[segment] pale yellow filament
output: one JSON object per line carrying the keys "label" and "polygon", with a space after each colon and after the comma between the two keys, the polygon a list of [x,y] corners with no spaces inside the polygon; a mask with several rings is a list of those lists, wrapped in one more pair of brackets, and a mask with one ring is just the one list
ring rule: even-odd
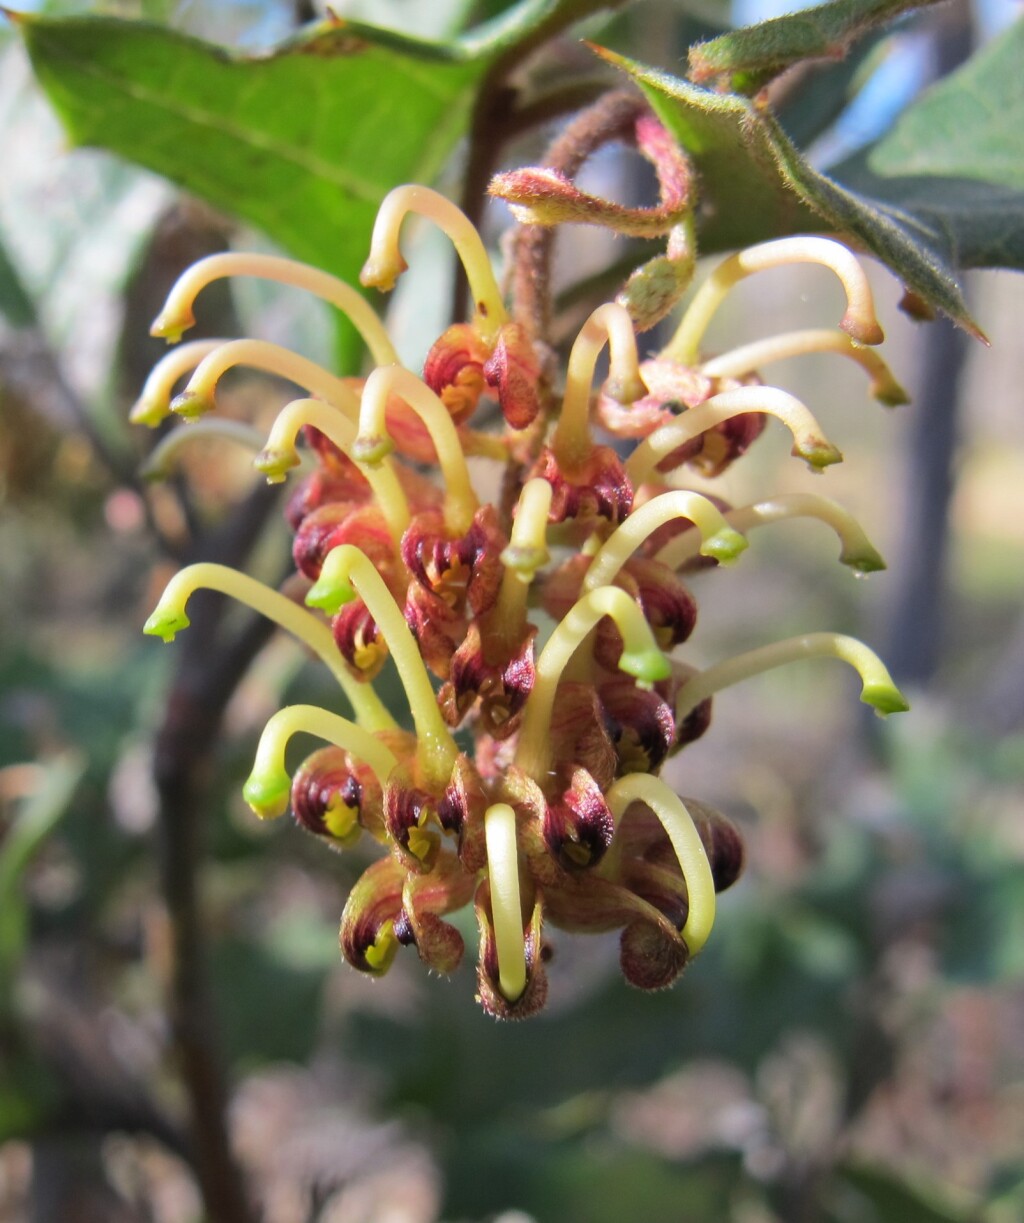
{"label": "pale yellow filament", "polygon": [[514,1002],[521,996],[526,986],[526,958],[521,905],[515,811],[507,803],[496,803],[487,808],[484,818],[490,892],[500,989],[507,1001]]}
{"label": "pale yellow filament", "polygon": [[671,669],[638,605],[622,588],[606,586],[592,591],[580,598],[557,626],[537,659],[534,685],[526,702],[515,759],[518,766],[542,785],[548,772],[550,757],[550,725],[558,684],[567,665],[578,647],[602,618],[607,615],[613,619],[624,640],[624,649],[619,661],[619,668],[649,684],[667,677]]}
{"label": "pale yellow filament", "polygon": [[816,419],[802,402],[786,392],[773,387],[749,386],[723,392],[684,412],[676,419],[656,429],[635,449],[625,465],[627,475],[634,487],[650,479],[658,463],[670,453],[714,427],[734,417],[747,413],[762,412],[775,416],[789,428],[795,438],[793,451],[815,469],[840,461],[843,455],[827,439]]}
{"label": "pale yellow filament", "polygon": [[401,367],[390,366],[374,370],[367,379],[362,394],[358,437],[352,454],[365,469],[372,469],[393,446],[387,430],[386,407],[390,394],[398,395],[421,418],[431,437],[446,486],[444,513],[446,527],[453,536],[462,536],[469,530],[478,505],[472,486],[466,460],[456,428],[442,400],[417,376]]}
{"label": "pale yellow filament", "polygon": [[400,226],[409,212],[417,213],[433,221],[452,241],[464,268],[475,303],[477,326],[484,338],[492,341],[507,317],[490,261],[480,235],[461,210],[439,193],[423,186],[405,185],[394,188],[384,199],[379,209],[372,234],[370,254],[360,274],[361,283],[389,291],[407,265],[401,254],[399,240]]}
{"label": "pale yellow filament", "polygon": [[835,353],[849,358],[861,366],[871,379],[870,390],[872,396],[889,407],[908,402],[908,396],[896,380],[885,361],[872,349],[859,344],[843,331],[834,329],[814,329],[791,332],[742,346],[704,363],[699,372],[711,378],[736,378],[753,372],[773,362],[817,352]]}
{"label": "pale yellow filament", "polygon": [[676,707],[676,722],[684,718],[705,699],[724,688],[784,664],[806,658],[833,657],[846,662],[858,672],[862,681],[861,700],[873,706],[880,715],[905,711],[909,707],[884,665],[875,653],[855,638],[831,632],[819,632],[796,637],[755,649],[733,657],[694,675],[679,691]]}
{"label": "pale yellow filament", "polygon": [[170,641],[176,632],[188,627],[189,621],[185,611],[188,599],[198,589],[205,588],[223,593],[243,603],[291,633],[320,658],[338,681],[351,703],[359,721],[369,731],[394,729],[396,724],[370,685],[355,680],[346,669],[328,626],[284,595],[247,575],[227,566],[205,562],[184,567],[170,580],[143,631]]}
{"label": "pale yellow filament", "polygon": [[610,350],[609,376],[605,389],[612,398],[623,403],[630,403],[647,392],[638,367],[637,346],[632,321],[626,308],[609,302],[599,307],[590,315],[573,344],[569,357],[563,403],[551,446],[560,464],[571,469],[585,461],[593,445],[588,424],[593,379],[598,357],[607,343]]}
{"label": "pale yellow filament", "polygon": [[457,754],[456,745],[441,715],[431,683],[417,644],[403,614],[371,560],[357,547],[345,544],[332,549],[323,563],[320,579],[307,595],[307,603],[330,610],[345,602],[353,591],[364,601],[391,653],[408,698],[417,734],[417,760],[427,780],[440,787],[448,784]]}
{"label": "pale yellow filament", "polygon": [[140,395],[129,415],[130,423],[157,427],[171,412],[170,402],[173,389],[178,380],[195,369],[205,357],[229,341],[223,339],[203,339],[189,342],[171,350],[154,366],[147,378]]}
{"label": "pale yellow filament", "polygon": [[141,467],[140,474],[144,479],[153,480],[165,479],[170,473],[173,461],[184,446],[195,440],[221,440],[239,444],[253,451],[259,451],[263,441],[262,434],[251,426],[242,422],[219,418],[214,418],[180,426],[167,433],[152,450]]}
{"label": "pale yellow filament", "polygon": [[198,261],[185,271],[173,287],[159,316],[152,326],[151,333],[174,342],[194,323],[193,304],[200,291],[213,281],[224,277],[251,276],[297,287],[308,291],[336,307],[350,319],[369,349],[375,364],[385,365],[397,362],[398,358],[382,323],[369,304],[358,290],[326,272],[290,259],[271,255],[227,252],[212,255]]}
{"label": "pale yellow filament", "polygon": [[706,496],[690,491],[677,490],[658,495],[634,510],[624,522],[620,524],[596,554],[585,576],[582,589],[586,592],[611,583],[625,563],[653,532],[666,523],[680,517],[689,519],[697,526],[700,553],[728,561],[736,557],[747,547],[747,542],[739,532],[731,527],[722,514]]}
{"label": "pale yellow filament", "polygon": [[[837,502],[812,494],[793,494],[778,497],[728,511],[725,516],[727,521],[739,531],[745,532],[782,520],[797,517],[816,518],[834,529],[841,543],[841,562],[860,572],[870,572],[885,568],[885,563],[855,518]],[[693,533],[688,532],[669,542],[658,554],[657,560],[674,569],[698,554],[698,539],[693,538]]]}
{"label": "pale yellow filament", "polygon": [[607,801],[618,824],[632,802],[642,802],[651,809],[663,825],[677,857],[687,890],[688,914],[681,933],[691,955],[696,955],[706,943],[715,919],[716,899],[714,880],[706,850],[692,817],[682,800],[661,779],[645,774],[631,774],[616,781],[608,792]]}
{"label": "pale yellow filament", "polygon": [[[285,479],[285,471],[301,462],[295,443],[299,432],[306,424],[316,428],[343,452],[350,455],[356,436],[356,428],[349,416],[340,414],[334,406],[315,399],[292,400],[277,416],[255,465],[266,475],[268,482],[275,483]],[[364,473],[397,547],[411,518],[406,496],[391,461],[385,460],[375,466],[365,468]],[[344,406],[352,412],[358,411],[358,402],[353,394],[345,388]]]}
{"label": "pale yellow filament", "polygon": [[524,485],[518,501],[509,544],[503,551],[500,558],[505,568],[492,621],[507,648],[518,641],[525,623],[529,589],[538,570],[549,561],[546,539],[547,522],[553,491],[549,482],[541,478],[533,478]]}
{"label": "pale yellow filament", "polygon": [[172,402],[172,410],[184,416],[198,416],[213,408],[216,385],[227,370],[237,365],[251,366],[292,381],[335,406],[342,414],[351,415],[352,394],[345,382],[314,362],[278,345],[263,340],[241,339],[224,343],[200,362],[182,394]]}
{"label": "pale yellow filament", "polygon": [[286,748],[291,737],[300,732],[317,736],[362,760],[373,772],[382,789],[397,762],[393,752],[372,733],[353,722],[314,705],[301,704],[283,707],[269,719],[260,738],[253,768],[243,790],[246,800],[260,818],[275,818],[283,813],[288,804],[290,780],[285,767]]}
{"label": "pale yellow filament", "polygon": [[875,344],[882,342],[883,334],[876,317],[871,289],[863,268],[849,249],[832,239],[812,236],[796,236],[759,244],[733,255],[720,264],[702,285],[685,313],[675,334],[661,356],[692,367],[698,364],[700,343],[713,316],[730,289],[741,280],[754,273],[794,263],[816,263],[829,267],[841,280],[847,296],[847,310],[841,326],[862,343]]}

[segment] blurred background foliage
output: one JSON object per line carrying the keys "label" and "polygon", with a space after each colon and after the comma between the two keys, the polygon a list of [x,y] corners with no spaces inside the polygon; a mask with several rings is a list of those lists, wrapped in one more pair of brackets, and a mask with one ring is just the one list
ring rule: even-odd
{"label": "blurred background foliage", "polygon": [[[658,1223],[1012,1223],[1024,1216],[1024,459],[1019,336],[1024,289],[1009,273],[971,274],[970,307],[993,347],[971,344],[944,322],[918,327],[898,314],[899,285],[875,268],[889,359],[915,402],[892,415],[865,403],[861,375],[820,357],[783,365],[779,381],[809,402],[847,455],[825,490],[858,515],[891,567],[862,585],[835,563],[832,541],[795,524],[760,533],[726,585],[695,579],[702,619],[689,655],[698,665],[752,644],[827,626],[854,632],[878,647],[912,697],[913,713],[884,725],[861,718],[848,676],[798,668],[718,698],[713,730],[672,764],[672,781],[733,815],[748,839],[748,872],[723,902],[713,943],[672,992],[644,997],[618,981],[614,939],[557,938],[550,1008],[526,1026],[496,1026],[474,1006],[471,967],[448,982],[427,980],[407,955],[378,983],[340,965],[335,931],[344,896],[364,864],[361,854],[330,855],[292,826],[258,826],[239,796],[262,722],[283,700],[314,699],[325,682],[294,647],[212,602],[194,619],[210,629],[185,662],[138,634],[162,584],[181,560],[225,549],[274,581],[286,570],[288,542],[276,497],[254,488],[247,456],[219,443],[183,449],[171,480],[148,488],[137,473],[153,438],[126,425],[127,410],[161,349],[146,333],[172,277],[193,258],[225,246],[266,246],[266,237],[110,154],[64,150],[64,138],[13,31],[0,27],[0,895],[0,1219],[348,1222]],[[909,96],[1006,20],[1001,9],[952,6],[867,39],[848,60],[814,72],[780,106],[788,132],[826,165],[882,133]],[[301,2],[83,3],[48,8],[147,19],[230,46],[266,47],[318,14]],[[330,319],[292,295],[241,286],[236,295],[204,294],[203,334],[260,334],[329,360],[337,340]],[[223,730],[189,779],[180,827],[168,820],[168,780],[154,782],[169,688],[219,668],[221,708],[202,712]],[[839,293],[812,270],[742,286],[716,324],[711,347],[832,317]],[[637,3],[587,32],[649,63],[709,30],[767,15],[763,7]],[[416,355],[445,322],[451,296],[447,255],[426,238],[392,313],[401,352]],[[499,0],[352,0],[335,11],[437,38],[509,7]],[[209,1150],[187,1122],[205,1083],[225,1117],[232,1149],[256,1207],[211,1206]],[[734,500],[815,485],[772,438],[726,478]],[[281,385],[244,374],[223,395],[224,413],[261,423],[288,397]],[[176,978],[174,912],[196,888],[198,995]],[[607,265],[610,248],[590,233],[565,234],[559,256],[575,276]],[[609,153],[586,171],[601,192],[627,198],[635,163]],[[509,148],[510,165],[538,159],[548,127]],[[557,50],[570,73],[581,53],[569,42]]]}

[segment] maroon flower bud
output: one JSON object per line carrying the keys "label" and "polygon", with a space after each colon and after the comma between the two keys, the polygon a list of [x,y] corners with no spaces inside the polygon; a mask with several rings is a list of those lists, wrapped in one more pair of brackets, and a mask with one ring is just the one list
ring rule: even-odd
{"label": "maroon flower bud", "polygon": [[[335,475],[323,470],[317,470],[299,482],[288,500],[285,510],[285,518],[292,530],[298,530],[308,514],[323,506],[336,502],[354,504],[353,497],[361,491],[358,482],[354,483],[345,477]],[[369,485],[365,491],[369,496]]]}
{"label": "maroon flower bud", "polygon": [[596,416],[603,427],[616,437],[627,439],[644,439],[656,429],[675,420],[680,413],[705,401],[716,389],[715,380],[683,365],[662,359],[641,362],[640,373],[650,393],[627,404],[617,401],[603,390],[597,399]]}
{"label": "maroon flower bud", "polygon": [[449,783],[436,805],[437,818],[442,828],[457,838],[459,859],[466,871],[473,872],[482,869],[486,862],[486,849],[484,825],[484,815],[488,801],[479,773],[466,755],[460,754],[457,758]]}
{"label": "maroon flower bud", "polygon": [[[559,687],[550,727],[551,758],[571,766],[580,766],[592,776],[602,791],[610,786],[615,777],[617,760],[614,748],[609,737],[595,687],[592,683],[564,681]],[[539,779],[542,789],[557,785],[557,776]]]}
{"label": "maroon flower bud", "polygon": [[397,859],[408,872],[423,873],[433,866],[441,846],[441,831],[437,816],[437,799],[427,791],[415,785],[405,770],[397,769],[384,790],[384,825]]}
{"label": "maroon flower bud", "polygon": [[742,874],[745,860],[745,846],[740,832],[728,818],[709,805],[687,796],[684,800],[704,845],[712,871],[716,892],[722,892],[732,886]]}
{"label": "maroon flower bud", "polygon": [[321,749],[307,758],[294,775],[291,790],[291,807],[297,822],[309,831],[338,846],[345,847],[355,844],[364,828],[379,837],[383,830],[382,792],[371,769],[355,761],[341,749],[333,746]]}
{"label": "maroon flower bud", "polygon": [[615,525],[624,520],[632,508],[633,490],[622,462],[610,448],[595,445],[583,465],[571,473],[562,470],[552,450],[544,447],[528,478],[540,477],[552,484],[553,494],[549,517],[551,524],[577,518],[588,531],[595,518],[603,518]]}
{"label": "maroon flower bud", "polygon": [[345,501],[321,506],[305,516],[297,529],[293,543],[293,557],[298,568],[313,581],[319,578],[323,561],[330,550],[343,544],[354,543],[368,555],[380,572],[394,581],[395,562],[393,541],[384,516],[376,507]]}
{"label": "maroon flower bud", "polygon": [[410,582],[404,608],[405,618],[418,644],[423,661],[434,674],[445,681],[449,678],[452,657],[465,632],[465,618],[454,611],[445,600],[418,582]]}
{"label": "maroon flower bud", "polygon": [[[725,890],[739,879],[744,863],[744,845],[740,833],[729,819],[709,805],[687,796],[684,801],[707,853],[717,893]],[[633,803],[625,814],[616,832],[616,841],[623,860],[643,859],[670,871],[681,880],[676,853],[660,820],[645,804]]]}
{"label": "maroon flower bud", "polygon": [[489,386],[496,390],[502,412],[509,426],[516,430],[526,429],[534,420],[540,409],[539,385],[541,374],[540,360],[525,330],[517,323],[506,323],[500,330],[492,353],[482,369]]}
{"label": "maroon flower bud", "polygon": [[766,414],[759,412],[749,412],[729,419],[702,433],[699,437],[669,453],[657,465],[656,471],[667,473],[684,463],[689,463],[706,476],[717,476],[736,459],[743,455],[749,447],[762,434],[767,422]]}
{"label": "maroon flower bud", "polygon": [[449,327],[432,346],[424,364],[423,379],[444,403],[455,424],[461,424],[471,416],[485,387],[484,366],[490,356],[490,349],[475,327],[465,322]]}
{"label": "maroon flower bud", "polygon": [[668,755],[674,743],[675,725],[672,708],[655,691],[639,688],[631,677],[617,675],[599,684],[598,695],[605,717],[605,726],[618,758],[618,773],[643,772],[656,773]]}
{"label": "maroon flower bud", "polygon": [[[350,482],[352,487],[351,500],[364,500],[369,498],[370,490],[365,478],[351,458],[318,429],[310,425],[305,425],[302,430],[307,443],[317,457],[319,469],[327,474],[340,480]],[[357,380],[349,380],[354,389],[360,384]]]}
{"label": "maroon flower bud", "polygon": [[454,855],[442,851],[429,874],[407,874],[403,887],[401,911],[394,921],[395,936],[402,945],[415,945],[421,959],[428,967],[442,974],[450,974],[458,967],[464,952],[464,941],[458,931],[450,924],[441,920],[440,915],[460,909],[472,899],[476,883],[475,874],[465,871]]}
{"label": "maroon flower bud", "polygon": [[648,921],[636,921],[625,927],[620,938],[620,966],[627,983],[644,990],[658,990],[668,988],[678,979],[689,961],[689,952],[681,935],[674,925],[663,917],[660,922]]}
{"label": "maroon flower bud", "polygon": [[334,638],[340,652],[355,676],[363,681],[370,681],[379,673],[388,655],[388,647],[365,603],[359,597],[344,606],[333,618],[332,627]]}
{"label": "maroon flower bud", "polygon": [[411,575],[425,588],[441,598],[457,613],[462,614],[467,601],[474,614],[482,614],[493,606],[500,588],[503,572],[500,556],[508,541],[498,525],[496,510],[489,504],[477,510],[466,536],[454,539],[447,535],[442,514],[435,512],[421,513],[413,519],[403,536],[401,546],[402,558]]}
{"label": "maroon flower bud", "polygon": [[[571,932],[596,933],[623,927],[620,943],[620,965],[627,982],[643,989],[659,989],[670,985],[685,967],[690,954],[676,924],[657,907],[623,884],[594,872],[563,872],[558,884],[544,886],[545,917],[554,925]],[[686,907],[674,904],[676,920],[685,921]]]}
{"label": "maroon flower bud", "polygon": [[692,632],[697,617],[697,605],[688,588],[672,570],[655,560],[634,557],[627,561],[622,572],[635,586],[637,597],[661,648],[666,651],[686,640]]}
{"label": "maroon flower bud", "polygon": [[379,976],[384,974],[390,966],[398,947],[394,924],[402,909],[402,891],[406,876],[400,865],[393,857],[386,857],[375,862],[362,874],[350,893],[342,914],[339,941],[344,958],[357,970]]}
{"label": "maroon flower bud", "polygon": [[[670,755],[702,736],[710,726],[712,718],[712,698],[708,697],[697,705],[682,718],[676,720],[675,739]],[[673,662],[672,667],[673,674],[670,678],[655,685],[655,691],[667,702],[671,709],[675,709],[677,696],[682,686],[696,673],[695,669],[679,662]]]}
{"label": "maroon flower bud", "polygon": [[562,865],[568,868],[590,867],[597,864],[606,852],[614,832],[614,818],[598,785],[586,769],[578,767],[571,770],[570,784],[561,794],[548,802],[544,820],[544,837],[549,850]]}
{"label": "maroon flower bud", "polygon": [[528,922],[524,924],[526,972],[527,985],[518,999],[509,1001],[500,990],[497,950],[491,906],[489,882],[484,878],[477,889],[475,900],[475,909],[480,935],[477,978],[478,988],[477,1000],[488,1014],[497,1019],[517,1020],[528,1018],[542,1009],[547,997],[547,980],[544,964],[549,955],[541,940],[542,915],[539,899],[533,904]]}
{"label": "maroon flower bud", "polygon": [[479,625],[473,620],[469,625],[465,639],[452,656],[449,682],[442,687],[438,699],[448,724],[457,726],[479,698],[479,719],[485,733],[499,739],[507,738],[518,728],[521,712],[535,680],[533,641],[537,630],[530,624],[518,653],[503,663],[490,664],[485,658]]}

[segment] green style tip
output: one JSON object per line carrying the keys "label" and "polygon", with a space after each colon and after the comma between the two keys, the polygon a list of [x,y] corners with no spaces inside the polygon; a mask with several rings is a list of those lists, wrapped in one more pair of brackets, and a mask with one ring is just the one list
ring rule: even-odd
{"label": "green style tip", "polygon": [[248,805],[261,820],[269,820],[279,818],[287,810],[290,798],[291,782],[287,774],[283,772],[277,773],[251,774],[243,786],[243,796]]}
{"label": "green style tip", "polygon": [[874,548],[862,549],[855,551],[843,551],[840,555],[840,562],[853,570],[855,574],[863,575],[884,570],[888,567],[881,555]]}
{"label": "green style tip", "polygon": [[737,559],[749,546],[749,542],[745,536],[731,527],[727,527],[707,537],[703,542],[700,548],[700,554],[714,559],[721,563],[728,563]]}
{"label": "green style tip", "polygon": [[822,438],[814,438],[799,442],[793,447],[792,454],[804,460],[813,471],[818,472],[828,466],[843,462],[842,452],[835,446]]}
{"label": "green style tip", "polygon": [[142,397],[138,400],[130,411],[128,419],[130,424],[137,425],[143,425],[154,428],[160,425],[167,417],[170,411],[169,404],[156,399]]}
{"label": "green style tip", "polygon": [[871,682],[864,684],[861,695],[861,700],[875,709],[879,716],[885,717],[892,713],[907,712],[911,707],[895,684],[882,682]]}
{"label": "green style tip", "polygon": [[510,544],[500,554],[500,561],[507,568],[511,569],[525,580],[532,580],[537,571],[549,562],[550,554],[546,548]]}
{"label": "green style tip", "polygon": [[287,450],[282,450],[267,448],[259,453],[254,460],[253,466],[265,476],[269,484],[278,484],[284,482],[288,471],[300,465],[301,461],[300,457],[295,449]]}
{"label": "green style tip", "polygon": [[327,582],[322,577],[310,588],[304,600],[307,606],[318,609],[329,615],[337,613],[341,607],[350,602],[356,597],[356,592],[350,585]]}
{"label": "green style tip", "polygon": [[659,650],[645,649],[635,651],[623,650],[618,663],[619,669],[642,682],[651,684],[670,678],[671,668],[668,658]]}
{"label": "green style tip", "polygon": [[189,330],[195,323],[194,316],[190,313],[185,315],[169,315],[161,314],[155,319],[150,329],[150,333],[153,337],[165,339],[169,344],[175,344],[180,341],[185,331]]}
{"label": "green style tip", "polygon": [[170,406],[171,411],[185,419],[190,420],[197,419],[214,409],[215,404],[212,397],[190,390],[186,389],[172,400]]}
{"label": "green style tip", "polygon": [[177,633],[190,626],[190,621],[184,610],[162,608],[158,606],[144,624],[143,629],[144,634],[160,637],[165,643],[173,641]]}
{"label": "green style tip", "polygon": [[379,465],[396,447],[391,437],[386,434],[384,436],[376,435],[366,436],[361,434],[355,438],[351,450],[351,457],[358,463],[373,466]]}

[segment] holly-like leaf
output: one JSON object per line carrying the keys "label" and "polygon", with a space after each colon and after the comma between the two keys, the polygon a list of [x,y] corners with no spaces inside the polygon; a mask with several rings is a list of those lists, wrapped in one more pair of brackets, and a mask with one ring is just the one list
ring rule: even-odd
{"label": "holly-like leaf", "polygon": [[872,29],[889,23],[903,13],[939,2],[935,0],[833,0],[825,4],[728,32],[710,41],[692,46],[689,52],[689,77],[698,84],[714,84],[719,88],[737,93],[752,94],[795,63],[813,59],[842,59],[855,41]]}
{"label": "holly-like leaf", "polygon": [[1018,21],[957,71],[933,87],[903,114],[890,133],[867,152],[836,172],[852,187],[918,219],[943,241],[961,267],[997,267],[1024,268],[1024,80],[1019,69],[1024,53],[1024,21]]}
{"label": "holly-like leaf", "polygon": [[1024,19],[1019,20],[970,58],[964,65],[928,90],[898,120],[891,131],[874,147],[867,162],[878,176],[931,176],[972,180],[1024,191],[1024,45]]}
{"label": "holly-like leaf", "polygon": [[[981,334],[967,311],[956,273],[963,266],[990,266],[981,244],[972,247],[966,260],[957,226],[967,218],[950,192],[950,211],[945,210],[940,196],[930,200],[930,210],[863,196],[812,168],[787,137],[769,110],[741,96],[715,93],[599,48],[599,54],[631,76],[643,89],[657,113],[691,157],[699,177],[702,198],[698,221],[701,252],[708,253],[797,232],[828,231],[839,233],[879,258],[927,305],[946,314],[976,337]],[[974,182],[975,194],[988,202],[990,188]],[[1003,248],[1016,258],[1016,246],[1004,242]]]}
{"label": "holly-like leaf", "polygon": [[37,74],[75,144],[102,147],[156,171],[218,206],[255,224],[297,256],[353,281],[366,255],[369,234],[380,199],[397,182],[431,180],[465,129],[474,90],[487,61],[460,59],[452,49],[349,23],[318,26],[266,54],[229,52],[163,28],[111,19],[52,19],[20,16],[17,21]]}

